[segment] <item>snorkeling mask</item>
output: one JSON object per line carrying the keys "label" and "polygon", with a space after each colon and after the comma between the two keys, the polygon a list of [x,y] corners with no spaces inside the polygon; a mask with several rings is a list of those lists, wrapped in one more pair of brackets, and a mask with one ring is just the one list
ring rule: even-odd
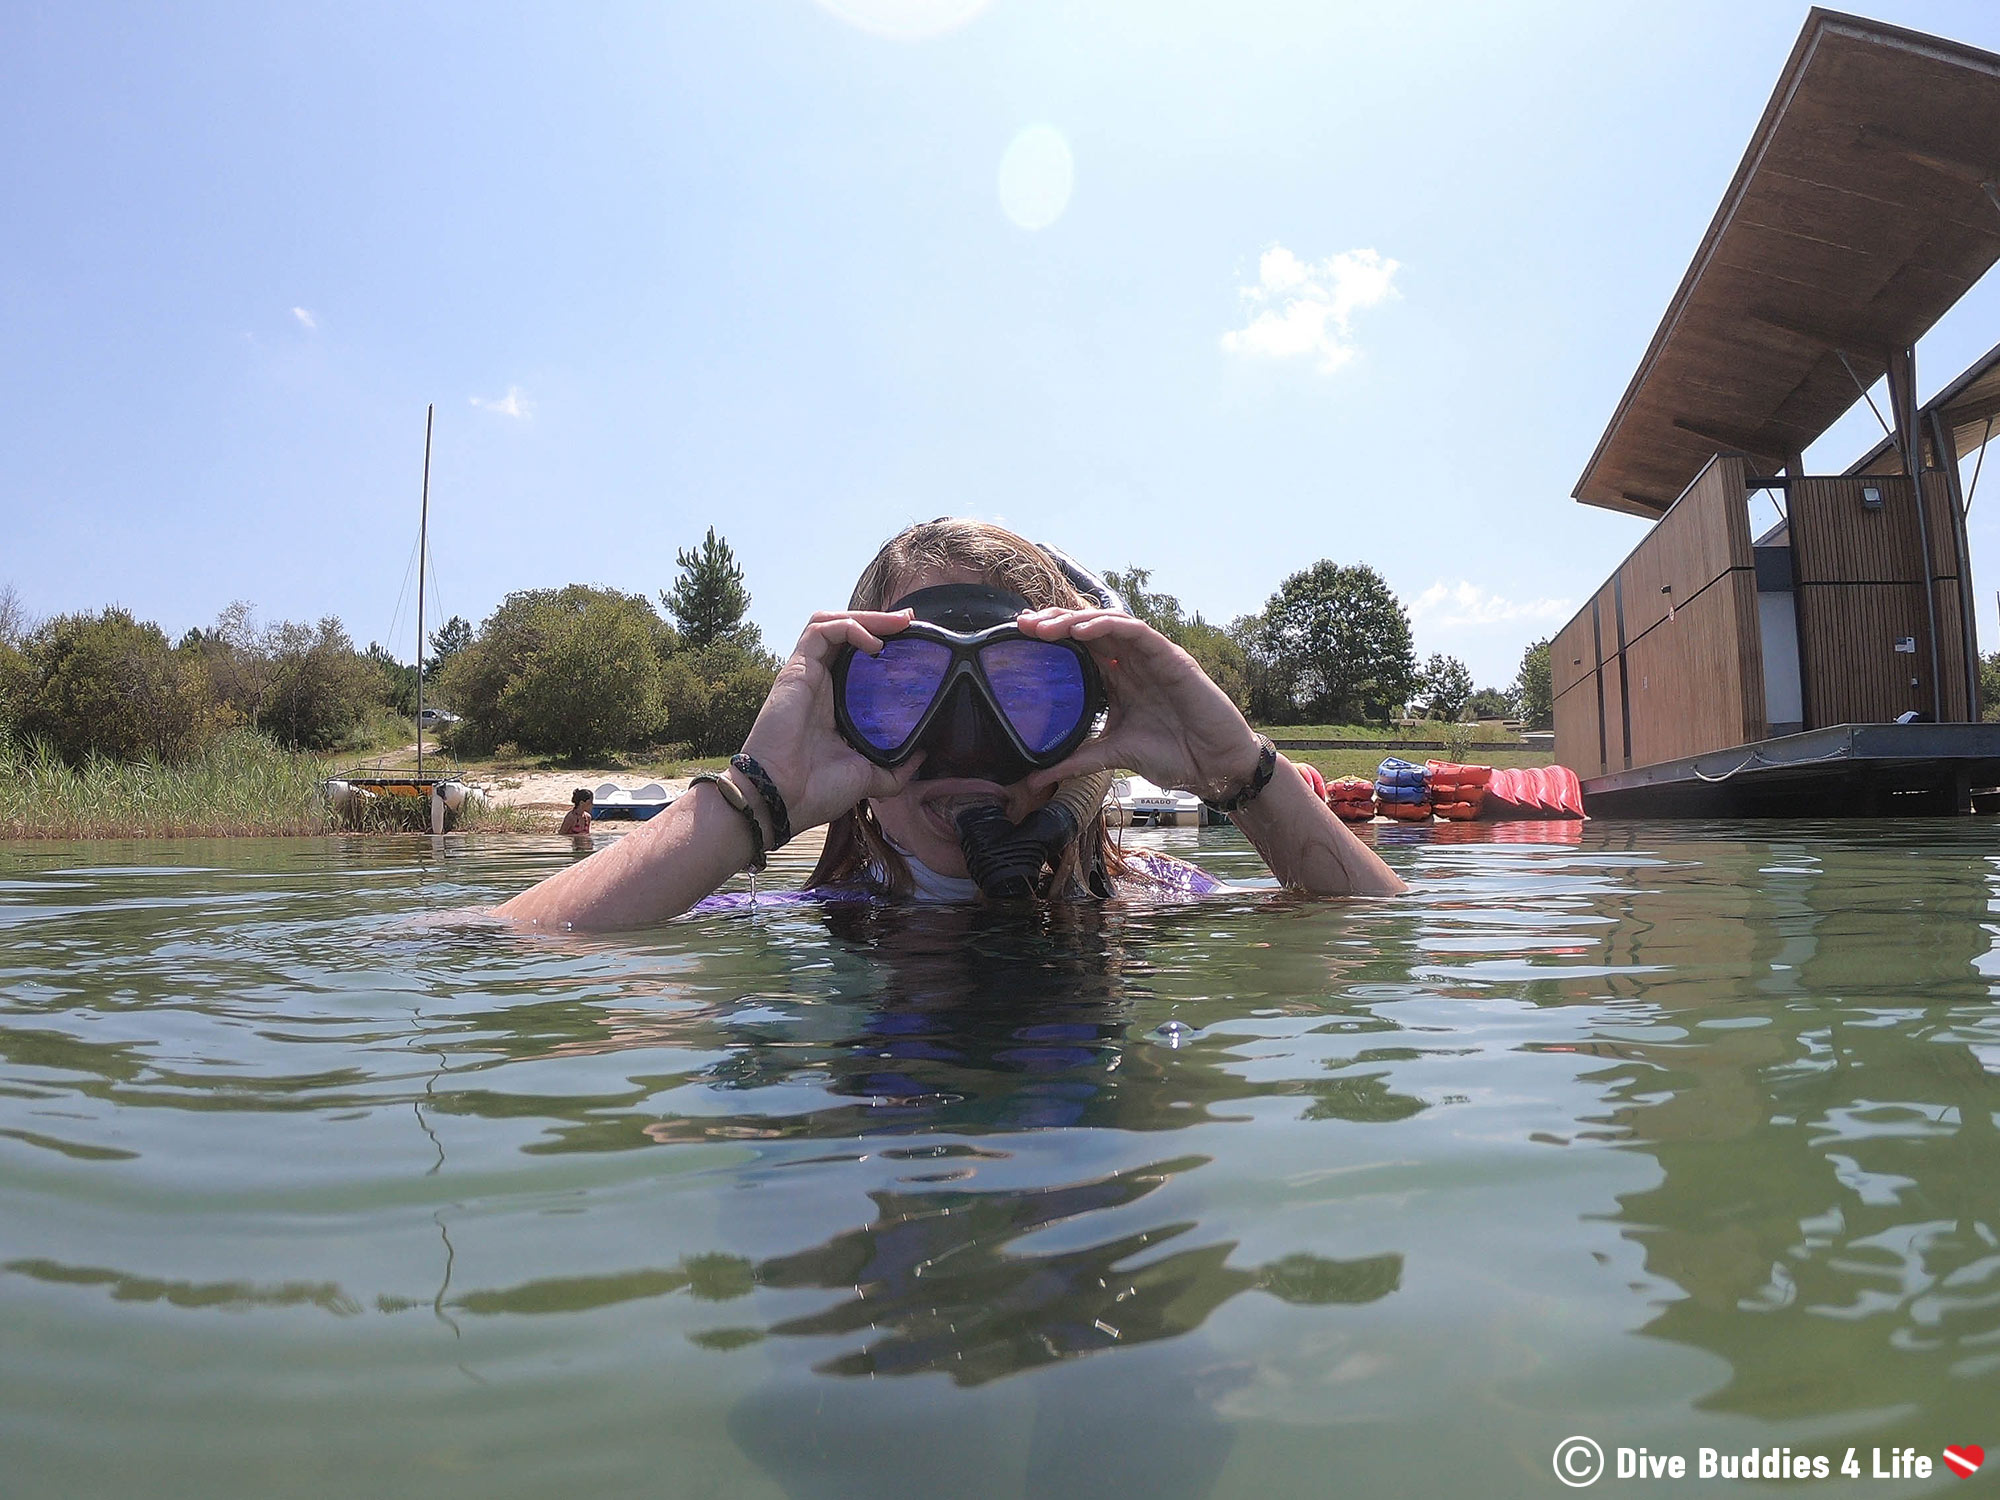
{"label": "snorkeling mask", "polygon": [[916,591],[889,607],[914,610],[914,620],[873,655],[846,646],[832,663],[836,726],[846,742],[874,764],[900,766],[921,748],[927,754],[918,779],[981,778],[1005,787],[1062,761],[1089,735],[1108,700],[1095,664],[1086,648],[1069,640],[1046,641],[1022,634],[1015,619],[1031,605],[1019,594],[982,585],[948,584]]}

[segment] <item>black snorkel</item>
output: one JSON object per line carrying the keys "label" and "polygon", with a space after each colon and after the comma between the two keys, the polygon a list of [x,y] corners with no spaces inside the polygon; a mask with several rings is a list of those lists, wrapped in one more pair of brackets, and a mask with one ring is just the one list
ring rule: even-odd
{"label": "black snorkel", "polygon": [[1016,824],[1009,822],[1002,806],[990,803],[967,808],[955,819],[969,875],[990,900],[1036,899],[1047,894],[1045,883],[1093,815],[1100,810],[1109,773],[1099,772],[1063,782],[1050,802]]}
{"label": "black snorkel", "polygon": [[[1034,900],[1045,896],[1065,853],[1100,810],[1110,779],[1107,771],[1063,781],[1049,802],[1015,825],[998,803],[966,808],[955,819],[969,876],[988,900]],[[1125,612],[1124,601],[1103,580],[1055,547],[1037,544],[1079,593],[1099,607]],[[1088,878],[1099,895],[1110,894],[1102,872],[1093,867]]]}

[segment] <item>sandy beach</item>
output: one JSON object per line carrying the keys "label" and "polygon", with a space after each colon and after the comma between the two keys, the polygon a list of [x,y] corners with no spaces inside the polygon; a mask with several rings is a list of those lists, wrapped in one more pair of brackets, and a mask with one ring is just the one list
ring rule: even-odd
{"label": "sandy beach", "polygon": [[608,782],[633,791],[655,783],[674,795],[686,790],[689,779],[647,776],[626,771],[569,769],[558,772],[525,772],[476,777],[495,804],[530,809],[548,809],[559,816],[570,808],[573,791],[580,786],[594,792]]}

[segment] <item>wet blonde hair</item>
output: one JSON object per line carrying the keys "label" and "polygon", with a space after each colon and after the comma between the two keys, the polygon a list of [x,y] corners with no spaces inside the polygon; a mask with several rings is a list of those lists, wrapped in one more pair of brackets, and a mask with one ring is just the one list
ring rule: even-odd
{"label": "wet blonde hair", "polygon": [[[850,597],[849,609],[881,611],[909,593],[911,583],[927,574],[958,573],[1023,596],[1031,607],[1081,609],[1092,605],[1038,545],[1002,527],[985,522],[947,517],[911,526],[886,542],[860,575]],[[905,859],[891,846],[866,802],[829,824],[824,850],[807,883],[811,887],[882,878],[895,895],[907,895],[914,886]],[[1106,833],[1101,816],[1092,818],[1058,865],[1051,890],[1079,893],[1092,883],[1090,864],[1109,875],[1121,872],[1125,864]],[[1094,851],[1098,858],[1086,861],[1085,851]]]}

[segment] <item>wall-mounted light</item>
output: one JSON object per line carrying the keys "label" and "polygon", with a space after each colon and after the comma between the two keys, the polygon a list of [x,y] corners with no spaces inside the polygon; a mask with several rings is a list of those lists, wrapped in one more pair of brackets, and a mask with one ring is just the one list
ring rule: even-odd
{"label": "wall-mounted light", "polygon": [[1862,488],[1861,495],[1864,509],[1873,510],[1881,510],[1884,506],[1882,491],[1878,486],[1869,485]]}
{"label": "wall-mounted light", "polygon": [[1675,612],[1673,598],[1673,587],[1670,583],[1662,585],[1660,592],[1668,598],[1668,619],[1671,623],[1675,618]]}

